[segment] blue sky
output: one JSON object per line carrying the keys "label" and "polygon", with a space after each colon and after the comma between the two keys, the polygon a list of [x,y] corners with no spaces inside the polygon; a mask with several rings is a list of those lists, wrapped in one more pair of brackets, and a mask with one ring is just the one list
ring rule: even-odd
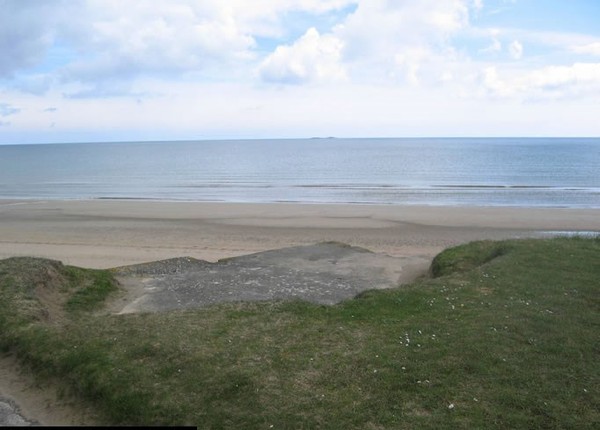
{"label": "blue sky", "polygon": [[367,137],[438,136],[600,136],[600,1],[592,0],[223,0],[0,0],[0,143],[304,137],[319,136]]}

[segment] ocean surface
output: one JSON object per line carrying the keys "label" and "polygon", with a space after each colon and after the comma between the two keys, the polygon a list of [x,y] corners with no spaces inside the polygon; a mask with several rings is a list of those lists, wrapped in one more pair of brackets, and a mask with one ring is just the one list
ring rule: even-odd
{"label": "ocean surface", "polygon": [[401,138],[379,139],[329,139],[318,139],[95,143],[0,146],[0,199],[145,199],[201,201],[457,205],[549,207],[583,207],[600,208],[600,138],[513,138],[481,139],[475,138],[421,139]]}

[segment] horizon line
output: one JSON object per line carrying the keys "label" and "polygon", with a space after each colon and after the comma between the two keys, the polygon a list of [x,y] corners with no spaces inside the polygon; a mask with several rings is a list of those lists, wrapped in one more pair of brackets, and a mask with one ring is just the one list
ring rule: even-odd
{"label": "horizon line", "polygon": [[294,140],[389,140],[397,139],[412,140],[418,140],[435,139],[440,140],[463,139],[473,140],[478,139],[498,140],[505,139],[600,139],[600,136],[397,136],[393,137],[387,136],[356,136],[352,137],[334,136],[311,136],[309,137],[271,137],[261,138],[257,137],[245,138],[202,138],[160,139],[138,140],[124,140],[120,139],[110,140],[72,140],[40,142],[22,142],[16,143],[4,142],[0,142],[0,146],[42,145],[83,144],[114,144],[137,143],[176,143],[209,142],[255,141]]}

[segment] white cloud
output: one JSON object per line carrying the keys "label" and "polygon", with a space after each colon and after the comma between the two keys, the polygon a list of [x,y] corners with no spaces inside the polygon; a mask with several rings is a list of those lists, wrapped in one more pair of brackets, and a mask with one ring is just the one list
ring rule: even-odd
{"label": "white cloud", "polygon": [[[432,72],[445,61],[454,62],[456,55],[448,41],[451,36],[468,25],[469,5],[478,3],[465,0],[431,0],[411,1],[372,0],[359,2],[355,11],[350,13],[341,23],[322,35],[312,29],[291,45],[281,45],[266,59],[261,68],[261,77],[268,81],[302,83],[325,77],[338,79],[347,76],[356,82],[371,81],[379,82],[383,80],[404,81],[414,85],[425,77],[435,75],[434,79],[437,83],[442,75],[449,76],[446,70]],[[323,55],[316,58],[315,53],[329,51],[330,61]],[[323,69],[323,73],[314,73],[317,68]]]}
{"label": "white cloud", "polygon": [[484,69],[481,73],[481,78],[482,84],[486,91],[490,94],[494,96],[505,97],[512,95],[512,92],[508,85],[500,79],[498,73],[497,68],[493,66],[489,66]]}
{"label": "white cloud", "polygon": [[356,0],[257,0],[250,2],[243,0],[151,0],[128,0],[125,6],[121,0],[81,0],[76,2],[67,0],[3,0],[0,18],[0,47],[4,55],[0,59],[0,72],[4,74],[34,66],[43,60],[52,44],[57,41],[77,51],[84,63],[98,54],[102,62],[112,61],[114,70],[149,71],[178,70],[201,67],[210,58],[226,59],[248,58],[255,45],[255,37],[276,34],[283,15],[292,11],[319,14],[341,9],[355,3]]}
{"label": "white cloud", "polygon": [[263,80],[270,82],[291,83],[303,83],[313,81],[338,81],[346,79],[346,73],[340,62],[343,43],[337,38],[330,34],[321,36],[315,28],[311,28],[292,45],[278,46],[275,51],[264,60],[260,67],[259,73]]}
{"label": "white cloud", "polygon": [[417,2],[403,1],[398,2],[386,1],[364,2],[339,30],[339,34],[344,36],[347,47],[345,56],[351,67],[352,76],[369,81],[385,81],[391,79],[398,84],[407,83],[412,85],[429,86],[434,87],[451,83],[461,76],[470,62],[452,43],[452,37],[469,28],[470,11],[479,7],[479,3],[463,0],[425,0]]}
{"label": "white cloud", "polygon": [[596,98],[600,98],[600,63],[576,63],[571,66],[552,66],[531,72],[524,78],[522,86],[529,86],[537,89],[546,90],[551,94],[556,94],[560,96],[564,96],[585,94]]}
{"label": "white cloud", "polygon": [[4,117],[16,114],[16,113],[20,112],[20,109],[13,106],[7,103],[0,103],[0,117]]}
{"label": "white cloud", "polygon": [[[65,0],[30,1],[6,0],[17,16],[24,17],[18,25],[4,27],[11,37],[16,37],[16,28],[34,28],[30,33],[23,33],[14,55],[4,57],[6,73],[31,69],[42,62],[55,44],[72,53],[70,58],[46,72],[21,75],[18,84],[23,90],[41,93],[56,85],[65,86],[65,93],[75,96],[98,97],[131,93],[134,80],[144,76],[161,76],[170,79],[188,76],[219,81],[231,79],[251,79],[259,63],[260,76],[264,81],[299,82],[340,80],[352,74],[360,80],[363,75],[376,81],[383,78],[404,79],[412,83],[422,80],[433,57],[437,66],[444,53],[452,52],[447,42],[448,37],[468,25],[469,7],[480,8],[482,3],[475,0],[422,0],[418,2],[405,0],[257,0],[253,2],[242,0],[206,0],[201,2],[190,0],[128,0],[126,9],[120,0],[91,0],[74,2]],[[308,30],[301,38],[290,44],[283,44],[265,57],[258,47],[257,38],[281,35],[284,16],[297,10],[305,14],[322,14],[343,10],[347,15],[349,6],[356,6],[352,13],[335,21],[343,23],[326,31]],[[38,25],[29,17],[43,17]]]}
{"label": "white cloud", "polygon": [[523,46],[518,40],[514,40],[509,46],[509,53],[511,57],[515,60],[518,60],[522,58],[523,52]]}
{"label": "white cloud", "polygon": [[75,49],[88,54],[81,55],[79,60],[66,65],[59,71],[63,82],[81,82],[92,86],[92,94],[95,87],[101,87],[104,80],[129,80],[142,75],[191,73],[205,70],[216,64],[232,64],[252,57],[252,52],[255,42],[251,35],[243,31],[233,15],[217,2],[199,2],[183,1],[175,2],[160,0],[149,2],[128,0],[126,9],[121,1],[89,0],[82,11],[84,16],[72,30],[73,35],[71,39]]}
{"label": "white cloud", "polygon": [[[10,77],[20,72],[18,85],[25,90],[44,91],[52,85],[79,82],[83,87],[80,93],[99,94],[109,92],[101,87],[128,88],[126,82],[144,75],[204,74],[210,78],[224,79],[235,74],[243,66],[249,69],[256,58],[256,37],[271,37],[281,32],[281,18],[291,11],[319,14],[344,8],[354,2],[347,0],[258,0],[251,2],[243,0],[152,0],[128,0],[126,5],[117,0],[83,0],[75,2],[66,0],[3,0],[0,25],[0,77]],[[32,77],[23,74],[48,61],[51,50],[58,45],[64,50],[72,53],[72,58],[52,65],[53,69],[44,72],[53,77],[40,75]]]}
{"label": "white cloud", "polygon": [[408,46],[437,44],[442,43],[452,34],[468,24],[468,2],[459,0],[435,0],[407,1],[374,0],[367,2],[361,2],[355,12],[349,16],[345,23],[334,31],[336,35],[344,40],[348,45],[348,58],[378,57],[383,54],[394,54]]}
{"label": "white cloud", "polygon": [[424,48],[416,48],[412,49],[408,48],[395,55],[394,59],[398,70],[405,80],[412,85],[418,85],[421,81],[421,68],[424,62],[430,60],[431,52]]}
{"label": "white cloud", "polygon": [[523,100],[537,100],[583,98],[595,100],[600,100],[600,63],[576,63],[570,66],[549,66],[534,70],[530,70],[513,73],[509,76],[501,77],[496,67],[489,67],[483,70],[481,80],[483,85],[489,94],[499,97],[513,97]]}
{"label": "white cloud", "polygon": [[53,42],[53,27],[55,23],[53,9],[61,2],[50,0],[46,2],[37,0],[27,1],[12,0],[1,2],[2,10],[0,14],[0,68],[0,78],[13,76],[13,74],[25,68],[34,66],[43,60],[46,51]]}
{"label": "white cloud", "polygon": [[480,52],[485,53],[496,53],[502,51],[502,44],[499,39],[498,40],[496,37],[492,38],[492,42],[487,47],[480,50]]}
{"label": "white cloud", "polygon": [[576,53],[580,54],[584,54],[596,56],[600,56],[600,41],[596,42],[594,42],[582,45],[575,46],[571,47],[571,50]]}
{"label": "white cloud", "polygon": [[[104,80],[127,79],[143,73],[160,73],[198,69],[214,58],[235,59],[246,54],[253,46],[253,38],[239,30],[234,19],[220,10],[217,2],[210,2],[128,1],[125,8],[121,1],[109,0],[68,1],[62,0],[4,0],[0,22],[0,77],[16,77],[21,88],[38,92],[46,90],[52,85],[77,81],[93,86]],[[44,72],[34,71],[42,64]],[[58,46],[61,51],[59,56],[55,52]]]}

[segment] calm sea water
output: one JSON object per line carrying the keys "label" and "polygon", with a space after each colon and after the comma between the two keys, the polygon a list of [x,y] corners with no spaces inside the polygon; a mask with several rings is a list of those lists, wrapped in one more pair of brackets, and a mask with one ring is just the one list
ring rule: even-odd
{"label": "calm sea water", "polygon": [[286,202],[522,206],[573,207],[600,207],[600,139],[514,139],[318,139],[158,142],[97,143],[0,146],[0,198],[69,199],[115,198],[247,202]]}

